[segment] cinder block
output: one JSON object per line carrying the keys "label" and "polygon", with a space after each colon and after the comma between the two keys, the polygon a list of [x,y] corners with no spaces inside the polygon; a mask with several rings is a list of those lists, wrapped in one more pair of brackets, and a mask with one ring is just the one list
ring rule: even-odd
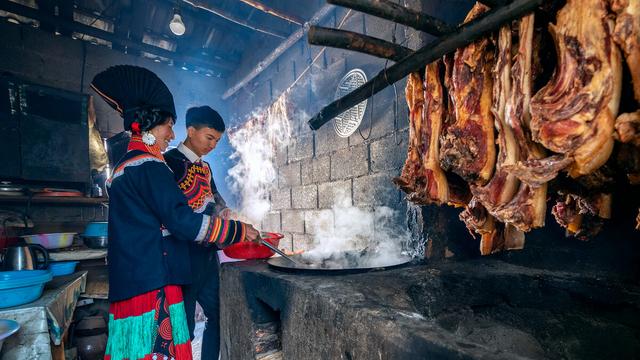
{"label": "cinder block", "polygon": [[295,209],[312,209],[317,208],[318,197],[317,192],[317,185],[306,185],[308,186],[292,187],[292,207]]}
{"label": "cinder block", "polygon": [[402,131],[397,134],[397,137],[393,135],[390,135],[382,139],[375,141],[370,144],[370,150],[371,166],[372,172],[391,171],[393,170],[399,172],[403,166],[407,155],[407,138],[408,131]]}
{"label": "cinder block", "polygon": [[288,158],[289,162],[292,162],[310,158],[313,156],[313,134],[309,133],[301,136],[296,137],[292,140],[288,147]]}
{"label": "cinder block", "polygon": [[304,212],[297,210],[285,210],[281,212],[282,218],[282,230],[286,232],[298,233],[300,234],[304,233]]}
{"label": "cinder block", "polygon": [[324,209],[320,210],[315,210],[305,211],[305,233],[310,234],[315,234],[319,232],[331,232],[334,227],[334,218],[333,211],[329,209]]}
{"label": "cinder block", "polygon": [[286,209],[291,208],[291,192],[290,188],[285,188],[283,189],[275,189],[271,191],[271,209],[275,210]]}
{"label": "cinder block", "polygon": [[279,188],[292,187],[301,185],[300,168],[300,163],[296,162],[288,165],[282,166],[278,169],[278,184]]}
{"label": "cinder block", "polygon": [[380,174],[369,175],[357,178],[353,180],[353,201],[355,206],[366,206],[366,205],[395,207],[399,201],[400,198],[399,191],[391,181],[393,176],[388,173],[378,173]]}
{"label": "cinder block", "polygon": [[316,155],[320,155],[330,153],[339,149],[346,149],[348,146],[348,139],[340,137],[335,133],[332,122],[329,122],[316,131],[315,151]]}
{"label": "cinder block", "polygon": [[280,232],[281,230],[281,219],[280,212],[269,212],[271,213],[267,213],[262,221],[262,229],[263,231],[274,232]]}
{"label": "cinder block", "polygon": [[326,182],[330,180],[330,156],[323,156],[321,157],[312,159],[311,161],[303,161],[301,164],[301,170],[302,184],[306,185],[314,183]]}
{"label": "cinder block", "polygon": [[312,239],[314,238],[309,235],[305,234],[294,234],[296,233],[292,234],[293,240],[293,247],[294,251],[301,251],[299,250],[307,251],[312,249],[314,244],[314,240]]}
{"label": "cinder block", "polygon": [[348,206],[352,204],[352,200],[351,195],[352,191],[351,186],[351,180],[347,180],[345,181],[339,181],[324,183],[318,185],[318,190],[319,208],[324,209],[331,208],[338,203],[342,205]]}
{"label": "cinder block", "polygon": [[356,177],[367,174],[369,166],[368,163],[368,150],[366,145],[361,145],[338,151],[331,156],[331,180],[337,180]]}

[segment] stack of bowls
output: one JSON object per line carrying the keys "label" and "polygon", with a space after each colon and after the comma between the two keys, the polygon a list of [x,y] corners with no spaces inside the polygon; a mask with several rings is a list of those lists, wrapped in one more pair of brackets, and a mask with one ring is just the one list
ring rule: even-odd
{"label": "stack of bowls", "polygon": [[45,283],[51,280],[53,276],[49,270],[21,270],[19,271],[8,271],[0,272],[0,308],[5,308],[20,305],[31,302],[39,298],[42,294]]}
{"label": "stack of bowls", "polygon": [[106,248],[108,244],[108,222],[91,222],[87,224],[84,232],[81,236],[85,245],[91,248]]}

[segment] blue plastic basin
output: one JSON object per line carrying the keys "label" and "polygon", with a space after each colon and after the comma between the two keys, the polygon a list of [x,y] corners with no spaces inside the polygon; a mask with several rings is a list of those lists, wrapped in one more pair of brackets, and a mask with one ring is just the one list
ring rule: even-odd
{"label": "blue plastic basin", "polygon": [[49,265],[49,269],[54,277],[72,274],[75,270],[76,265],[80,262],[77,261],[63,261],[59,262],[51,262]]}
{"label": "blue plastic basin", "polygon": [[49,270],[25,270],[21,271],[10,271],[0,272],[0,308],[10,307],[24,304],[36,300],[41,296],[45,283],[51,280],[53,276]]}
{"label": "blue plastic basin", "polygon": [[85,230],[82,236],[89,237],[104,237],[108,236],[108,222],[91,222],[86,225],[86,226]]}

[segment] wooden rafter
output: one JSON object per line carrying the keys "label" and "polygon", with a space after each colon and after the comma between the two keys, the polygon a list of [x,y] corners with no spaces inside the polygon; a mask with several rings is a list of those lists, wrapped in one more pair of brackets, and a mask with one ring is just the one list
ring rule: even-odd
{"label": "wooden rafter", "polygon": [[182,62],[219,72],[233,69],[236,64],[226,61],[213,59],[205,60],[198,58],[175,53],[155,46],[122,38],[110,32],[53,15],[40,12],[36,9],[7,0],[0,0],[0,9],[6,11],[35,20],[48,23],[60,28],[105,40],[123,47],[145,52],[173,60],[178,62]]}
{"label": "wooden rafter", "polygon": [[277,37],[283,39],[288,35],[271,29],[267,29],[259,26],[250,24],[244,20],[240,19],[237,17],[219,8],[209,4],[209,2],[194,0],[182,0],[183,2],[188,4],[194,7],[211,13],[242,26],[253,30],[259,32]]}
{"label": "wooden rafter", "polygon": [[265,13],[279,18],[300,26],[303,25],[304,21],[296,16],[287,14],[279,10],[274,9],[256,0],[239,0],[248,5]]}

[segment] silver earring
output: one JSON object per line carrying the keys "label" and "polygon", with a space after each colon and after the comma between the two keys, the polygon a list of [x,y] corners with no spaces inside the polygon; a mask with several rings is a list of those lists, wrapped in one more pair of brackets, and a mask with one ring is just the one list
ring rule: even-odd
{"label": "silver earring", "polygon": [[142,135],[142,140],[146,145],[153,146],[156,142],[156,138],[152,133],[148,132],[143,132]]}

